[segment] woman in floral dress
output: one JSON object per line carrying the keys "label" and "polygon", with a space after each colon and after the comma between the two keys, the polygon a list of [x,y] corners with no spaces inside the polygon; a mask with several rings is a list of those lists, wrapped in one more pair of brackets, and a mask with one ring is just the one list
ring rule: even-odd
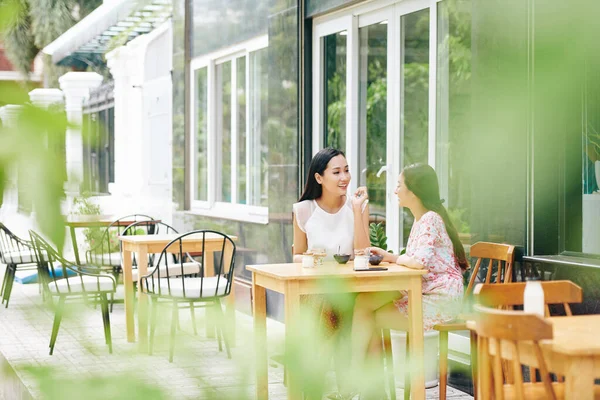
{"label": "woman in floral dress", "polygon": [[[462,273],[468,266],[464,249],[439,195],[439,188],[436,173],[430,165],[416,164],[405,168],[399,177],[395,193],[398,198],[399,206],[409,208],[415,219],[408,241],[405,254],[398,256],[377,248],[371,248],[371,251],[384,256],[384,261],[395,263],[414,269],[427,269],[422,281],[424,330],[431,330],[435,324],[446,322],[455,318],[460,311],[464,288]],[[353,365],[357,371],[373,372],[373,367],[380,364],[380,360],[368,359],[368,355],[379,352],[368,349],[381,348],[381,329],[408,331],[408,297],[405,291],[383,292],[360,293],[356,300],[352,325]],[[380,394],[381,386],[375,385]],[[371,368],[365,369],[372,362]]]}

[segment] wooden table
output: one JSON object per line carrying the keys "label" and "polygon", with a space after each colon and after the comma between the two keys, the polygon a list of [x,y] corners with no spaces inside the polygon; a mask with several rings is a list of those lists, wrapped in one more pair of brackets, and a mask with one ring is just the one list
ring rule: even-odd
{"label": "wooden table", "polygon": [[[561,375],[565,375],[565,400],[594,400],[594,379],[600,378],[600,342],[598,330],[600,326],[600,315],[582,315],[567,317],[551,317],[547,319],[553,324],[553,339],[541,341],[540,345],[549,371]],[[518,349],[522,363],[534,367],[538,367],[532,344],[528,342],[520,342]],[[503,357],[511,357],[512,352],[508,346],[502,346]],[[472,329],[475,325],[471,320],[468,325]],[[490,351],[495,354],[493,347]]]}
{"label": "wooden table", "polygon": [[[128,342],[135,342],[133,282],[132,277],[132,253],[137,253],[138,283],[138,331],[140,351],[146,352],[148,347],[148,321],[147,317],[148,301],[147,297],[141,290],[139,279],[148,274],[148,254],[159,253],[173,240],[182,235],[179,234],[165,234],[161,235],[146,235],[118,236],[122,243],[123,261],[123,272],[125,292],[125,307],[127,336]],[[223,236],[210,233],[206,233],[206,239],[203,244],[202,234],[187,235],[182,241],[181,252],[200,252],[204,249],[203,259],[206,276],[214,275],[214,265],[213,252],[222,250]],[[227,316],[233,325],[235,311],[234,290],[232,290],[227,303]],[[166,250],[170,253],[178,253],[180,249],[179,245],[171,246]],[[236,236],[229,236],[234,241],[238,240]]]}
{"label": "wooden table", "polygon": [[139,221],[133,220],[123,220],[116,222],[115,221],[119,218],[114,216],[100,215],[68,215],[66,218],[66,226],[68,226],[70,230],[70,234],[76,262],[79,266],[81,264],[78,249],[75,232],[76,227],[77,228],[106,227],[115,222],[114,226],[125,227]]}
{"label": "wooden table", "polygon": [[[268,399],[268,386],[266,336],[266,288],[285,295],[285,309],[286,343],[290,343],[291,328],[297,319],[300,306],[300,295],[309,295],[339,292],[366,292],[408,290],[409,300],[409,326],[411,361],[411,370],[417,372],[412,375],[412,399],[421,400],[425,399],[423,363],[424,339],[422,309],[422,277],[427,271],[409,269],[403,266],[383,264],[389,269],[385,271],[354,271],[352,262],[345,265],[340,265],[334,262],[326,262],[322,266],[314,268],[304,268],[298,263],[259,265],[245,267],[253,273],[254,325],[256,340],[256,349],[257,399]],[[300,383],[290,373],[288,383],[288,398],[293,399],[302,398]],[[330,282],[339,282],[339,285],[331,285]]]}

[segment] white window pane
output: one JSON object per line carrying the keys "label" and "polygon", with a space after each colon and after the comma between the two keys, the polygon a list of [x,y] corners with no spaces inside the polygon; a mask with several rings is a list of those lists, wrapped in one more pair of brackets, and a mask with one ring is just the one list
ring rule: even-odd
{"label": "white window pane", "polygon": [[208,201],[208,196],[207,145],[207,68],[201,68],[195,72],[196,97],[195,106],[196,111],[195,116],[196,153],[195,156],[195,169],[196,173],[195,180],[195,192],[194,196],[195,200]]}
{"label": "white window pane", "polygon": [[231,62],[229,61],[224,63],[217,65],[217,131],[217,153],[219,157],[218,164],[220,168],[217,174],[217,201],[227,202],[231,202],[231,103]]}
{"label": "white window pane", "polygon": [[268,143],[267,121],[268,101],[268,74],[267,61],[268,49],[264,48],[250,54],[250,75],[249,90],[250,112],[249,148],[248,163],[250,170],[249,176],[250,196],[247,204],[259,206],[268,206],[268,192],[267,188],[268,172],[268,163],[267,159]]}
{"label": "white window pane", "polygon": [[237,76],[236,88],[237,104],[237,180],[237,202],[240,204],[247,204],[246,193],[247,184],[246,179],[247,165],[246,144],[247,146],[246,105],[246,57],[239,57],[236,62]]}

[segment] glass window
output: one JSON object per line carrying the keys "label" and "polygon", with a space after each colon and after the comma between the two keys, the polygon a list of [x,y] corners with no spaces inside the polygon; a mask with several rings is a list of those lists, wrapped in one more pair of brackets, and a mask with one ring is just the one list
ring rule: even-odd
{"label": "glass window", "polygon": [[463,243],[470,244],[477,240],[471,231],[470,222],[470,183],[468,169],[468,157],[465,157],[465,145],[468,141],[471,128],[471,0],[449,0],[438,3],[438,15],[437,86],[436,169],[440,183],[441,197],[446,200],[445,205]]}
{"label": "glass window", "polygon": [[359,59],[359,167],[360,174],[359,184],[367,186],[369,193],[369,203],[371,214],[386,217],[386,176],[382,169],[386,164],[387,134],[387,63],[388,29],[387,20],[383,22],[367,26],[359,29],[359,44],[360,48]]}
{"label": "glass window", "polygon": [[[229,56],[211,60],[207,57],[203,58],[201,67],[194,70],[195,96],[195,125],[193,191],[193,201],[207,201],[240,205],[267,206],[267,183],[268,163],[267,156],[268,70],[268,48],[255,46],[266,41],[262,36],[255,43],[249,42],[248,46],[252,46],[253,51],[247,51],[242,47]],[[208,163],[208,144],[211,140],[215,147],[214,162]],[[203,65],[208,61],[215,62],[214,73]],[[207,208],[205,204],[196,204],[195,209]],[[214,186],[208,187],[208,180],[214,181]],[[213,87],[215,92],[209,96],[209,92]],[[237,208],[239,212],[244,213],[243,209]]]}
{"label": "glass window", "polygon": [[195,119],[196,152],[195,153],[195,169],[196,173],[195,182],[195,200],[208,201],[208,196],[207,143],[208,134],[207,121],[207,109],[208,105],[207,100],[208,92],[207,83],[208,85],[207,67],[195,71],[196,96]]}
{"label": "glass window", "polygon": [[[584,107],[583,114],[584,118],[582,168],[583,185],[582,196],[582,244],[581,249],[582,253],[600,254],[600,137],[600,73],[597,68],[593,68],[588,64],[586,68],[586,75],[584,89]],[[577,251],[574,247],[566,250]]]}
{"label": "glass window", "polygon": [[325,96],[323,118],[325,137],[325,146],[333,147],[345,151],[346,141],[346,70],[347,32],[343,31],[323,38],[324,54],[324,92]]}
{"label": "glass window", "polygon": [[428,163],[428,157],[429,82],[429,8],[402,16],[401,24],[402,34],[402,83],[401,88],[403,95],[402,102],[403,160],[403,166],[419,163]]}
{"label": "glass window", "polygon": [[236,83],[237,109],[237,172],[237,203],[242,204],[246,204],[247,176],[247,159],[246,154],[247,138],[246,115],[246,57],[239,57],[236,62]]}
{"label": "glass window", "polygon": [[267,188],[268,172],[268,161],[267,157],[268,145],[267,119],[268,117],[268,83],[267,62],[268,50],[267,48],[250,53],[250,74],[249,91],[250,113],[250,129],[248,163],[250,172],[248,185],[250,186],[248,204],[259,206],[267,206],[268,194]]}
{"label": "glass window", "polygon": [[219,156],[219,160],[217,164],[220,168],[220,179],[217,179],[217,201],[227,202],[231,202],[231,115],[232,71],[231,60],[217,65],[217,98],[216,102],[217,110],[217,153]]}

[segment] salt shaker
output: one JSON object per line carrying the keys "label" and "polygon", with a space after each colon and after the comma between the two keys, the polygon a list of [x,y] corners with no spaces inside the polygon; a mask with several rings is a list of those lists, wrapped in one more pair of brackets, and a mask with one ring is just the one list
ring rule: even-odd
{"label": "salt shaker", "polygon": [[524,307],[524,313],[533,313],[543,317],[545,316],[545,310],[544,293],[543,288],[540,281],[534,280],[530,280],[526,282],[523,301]]}

